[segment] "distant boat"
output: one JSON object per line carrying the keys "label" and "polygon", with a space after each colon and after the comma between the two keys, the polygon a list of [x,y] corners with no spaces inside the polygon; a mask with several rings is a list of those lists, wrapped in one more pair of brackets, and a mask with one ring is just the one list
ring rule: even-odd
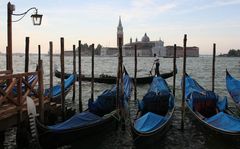
{"label": "distant boat", "polygon": [[[99,75],[99,76],[94,78],[94,82],[100,83],[115,84],[116,82],[116,78],[115,76],[111,76],[102,74],[103,75]],[[136,78],[137,82],[137,84],[150,84],[152,81],[154,77],[155,76],[147,76],[145,77],[140,77]],[[172,71],[172,72],[160,74],[160,76],[164,79],[166,79],[173,76],[174,75],[174,71]],[[82,81],[91,81],[92,78],[91,77],[87,77],[84,75],[82,75]],[[61,78],[61,72],[56,69],[55,72],[55,76],[59,78]],[[65,73],[65,78],[68,78],[70,75],[71,74]],[[135,78],[131,78],[132,80]],[[177,74],[177,69],[176,72]],[[77,79],[78,81],[78,78]]]}
{"label": "distant boat", "polygon": [[[51,100],[55,102],[60,103],[61,101],[61,92],[62,92],[61,88],[61,84],[60,84],[53,86],[52,91],[52,92],[51,94],[50,88],[46,89],[44,95],[47,96],[51,97]],[[64,80],[64,90],[65,94],[64,95],[66,96],[68,92],[69,92],[72,87],[74,82],[75,82],[76,78],[72,73],[68,78]]]}

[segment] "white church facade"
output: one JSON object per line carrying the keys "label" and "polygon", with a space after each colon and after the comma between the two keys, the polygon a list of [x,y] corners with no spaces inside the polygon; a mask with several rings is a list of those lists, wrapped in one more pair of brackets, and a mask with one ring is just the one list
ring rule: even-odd
{"label": "white church facade", "polygon": [[132,39],[130,39],[130,43],[128,43],[123,46],[123,50],[125,54],[125,56],[134,56],[134,47],[136,44],[137,48],[137,55],[140,56],[162,56],[166,50],[165,51],[164,42],[162,40],[152,41],[149,40],[151,39],[147,36],[146,32],[140,41],[136,40],[135,42],[132,42]]}

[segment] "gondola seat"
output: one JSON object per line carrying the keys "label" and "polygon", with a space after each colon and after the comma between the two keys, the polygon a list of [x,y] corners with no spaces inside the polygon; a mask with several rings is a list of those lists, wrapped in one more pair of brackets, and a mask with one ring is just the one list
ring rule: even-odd
{"label": "gondola seat", "polygon": [[160,115],[165,116],[167,113],[169,109],[169,100],[170,96],[169,92],[166,92],[162,91],[162,92],[157,94],[153,92],[150,92],[145,95],[142,101],[143,104],[142,109],[142,115],[143,115],[148,112],[151,112]]}
{"label": "gondola seat", "polygon": [[200,113],[203,116],[207,118],[208,118],[218,113],[217,104],[218,99],[215,93],[211,91],[207,91],[203,93],[198,92],[194,92],[191,94],[192,98],[193,106],[193,110]]}

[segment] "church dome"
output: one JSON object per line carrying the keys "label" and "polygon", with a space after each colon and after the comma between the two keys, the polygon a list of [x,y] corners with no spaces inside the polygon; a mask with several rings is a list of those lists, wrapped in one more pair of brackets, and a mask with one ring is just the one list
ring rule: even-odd
{"label": "church dome", "polygon": [[143,37],[142,38],[142,42],[149,42],[150,40],[146,33],[145,33]]}

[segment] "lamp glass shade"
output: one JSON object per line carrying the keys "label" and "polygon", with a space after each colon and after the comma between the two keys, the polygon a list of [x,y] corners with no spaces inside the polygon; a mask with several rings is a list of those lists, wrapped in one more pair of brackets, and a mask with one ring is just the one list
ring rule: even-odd
{"label": "lamp glass shade", "polygon": [[36,14],[38,13],[31,15],[31,16],[33,20],[33,25],[41,25],[42,20],[42,16],[44,15]]}

